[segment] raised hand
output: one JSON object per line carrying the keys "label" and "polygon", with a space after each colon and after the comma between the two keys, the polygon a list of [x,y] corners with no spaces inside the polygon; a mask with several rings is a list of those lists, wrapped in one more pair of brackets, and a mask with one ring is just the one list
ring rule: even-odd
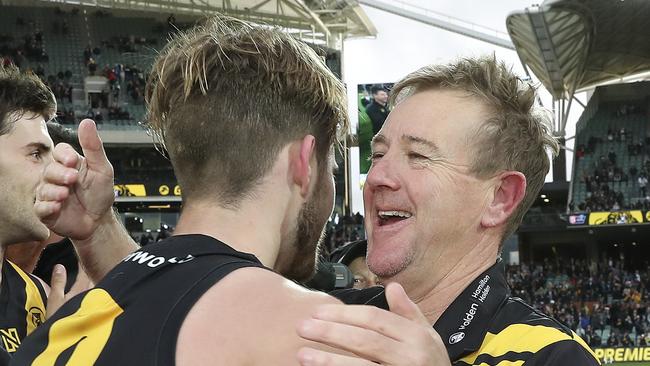
{"label": "raised hand", "polygon": [[70,145],[63,143],[57,145],[53,151],[54,161],[46,167],[42,181],[38,188],[35,206],[35,210],[41,221],[57,234],[79,240],[87,239],[96,229],[101,219],[108,215],[112,215],[111,207],[114,200],[113,183],[113,168],[107,158],[95,124],[92,120],[86,119],[80,123],[78,133],[84,156],[79,155]]}

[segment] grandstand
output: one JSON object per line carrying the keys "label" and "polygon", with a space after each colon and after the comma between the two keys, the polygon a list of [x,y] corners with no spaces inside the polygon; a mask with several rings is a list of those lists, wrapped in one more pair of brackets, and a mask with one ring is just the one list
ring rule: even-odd
{"label": "grandstand", "polygon": [[[577,151],[574,168],[572,204],[571,210],[575,212],[614,211],[638,208],[648,209],[648,202],[639,185],[638,177],[648,176],[647,163],[649,158],[647,146],[650,141],[649,134],[650,118],[648,114],[649,98],[639,93],[629,100],[605,102],[602,95],[615,94],[614,89],[622,89],[616,85],[596,90],[597,96],[591,98],[591,103],[598,103],[590,119],[585,118],[578,126],[578,134],[576,138]],[[638,90],[648,89],[648,82],[633,86]],[[620,199],[607,200],[604,196],[604,189],[611,197],[620,195]]]}

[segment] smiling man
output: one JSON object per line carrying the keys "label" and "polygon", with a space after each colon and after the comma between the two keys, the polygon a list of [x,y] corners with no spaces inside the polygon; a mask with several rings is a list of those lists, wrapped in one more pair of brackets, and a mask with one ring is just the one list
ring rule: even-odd
{"label": "smiling man", "polygon": [[[547,116],[534,106],[536,91],[517,77],[503,64],[492,58],[460,60],[449,65],[428,66],[409,74],[392,89],[394,108],[382,128],[372,141],[372,163],[364,188],[365,222],[368,238],[367,265],[383,284],[397,282],[403,285],[409,297],[415,301],[444,342],[450,359],[454,365],[597,365],[598,361],[585,343],[566,326],[532,308],[518,299],[510,297],[503,265],[499,259],[503,241],[515,231],[543,185],[550,164],[547,152],[557,152],[558,144],[550,134]],[[367,353],[370,347],[382,349],[376,334],[384,314],[369,307],[357,312],[354,320],[348,308],[339,305],[338,310],[330,310],[326,322],[320,321],[304,337],[336,345],[356,344],[355,353]],[[358,291],[350,290],[337,293],[337,297],[347,303],[364,303],[386,308],[382,287]],[[346,365],[335,355],[328,355],[314,350],[311,357],[321,360],[320,365]],[[380,338],[388,345],[391,339]]]}

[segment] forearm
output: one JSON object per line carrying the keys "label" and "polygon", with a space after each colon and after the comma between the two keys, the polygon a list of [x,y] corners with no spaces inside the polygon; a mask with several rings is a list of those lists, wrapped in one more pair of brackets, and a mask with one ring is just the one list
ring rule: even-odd
{"label": "forearm", "polygon": [[125,257],[139,247],[133,240],[120,222],[117,214],[110,210],[100,221],[99,225],[93,234],[88,238],[84,240],[72,240],[83,268],[94,283],[98,283],[107,273]]}

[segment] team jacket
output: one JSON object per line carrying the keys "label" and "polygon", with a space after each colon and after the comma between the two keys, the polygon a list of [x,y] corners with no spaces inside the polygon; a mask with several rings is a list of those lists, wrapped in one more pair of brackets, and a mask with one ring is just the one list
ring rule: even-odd
{"label": "team jacket", "polygon": [[[433,326],[444,342],[453,365],[500,366],[549,366],[556,365],[591,366],[600,364],[592,351],[585,342],[566,326],[534,309],[518,298],[510,297],[503,264],[498,262],[479,276],[454,300]],[[340,290],[330,293],[347,304],[366,304],[388,309],[383,287],[375,287],[363,290]]]}

